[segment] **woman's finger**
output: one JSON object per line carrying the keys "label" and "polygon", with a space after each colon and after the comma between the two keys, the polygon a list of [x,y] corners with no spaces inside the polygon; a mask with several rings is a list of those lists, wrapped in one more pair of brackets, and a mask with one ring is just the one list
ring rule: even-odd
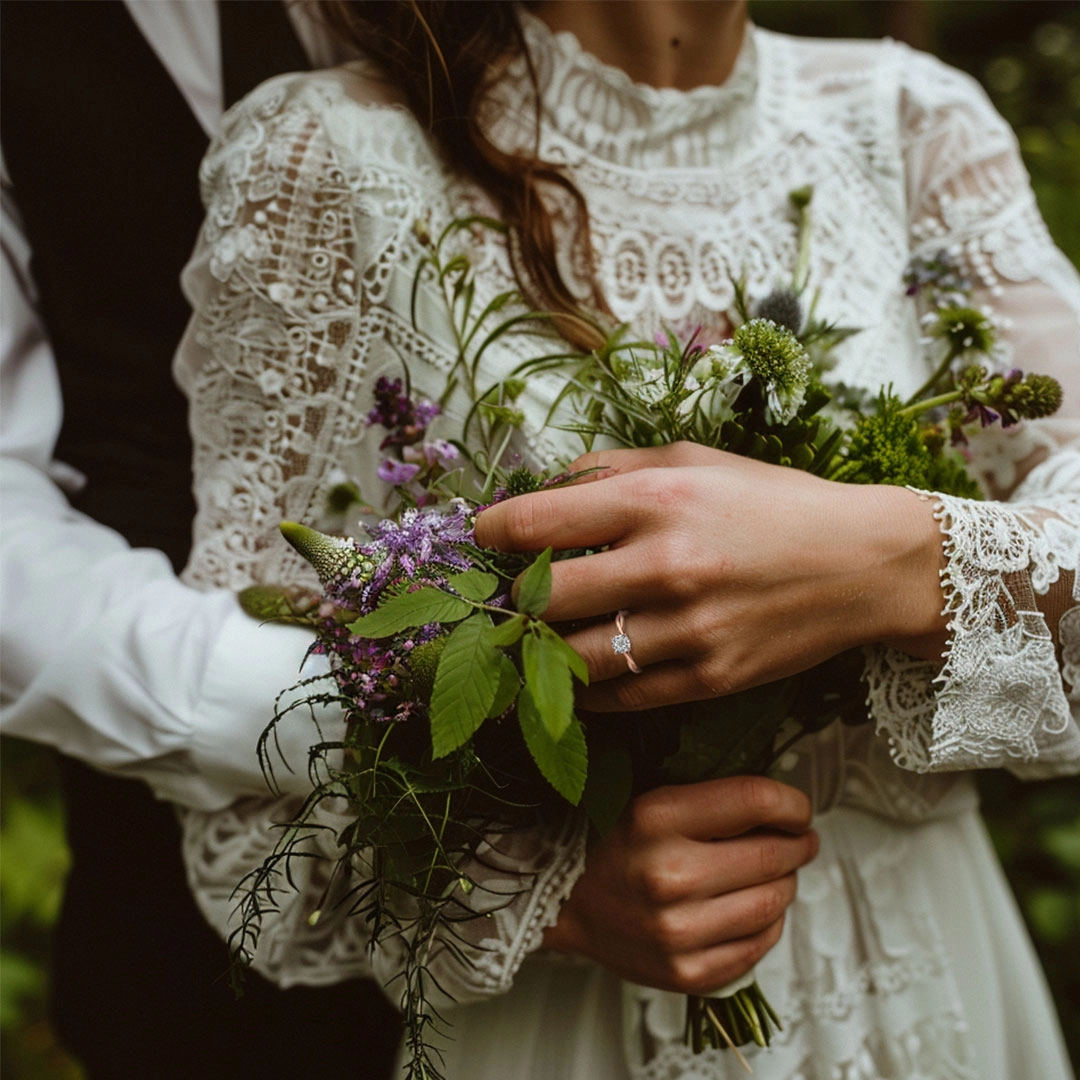
{"label": "woman's finger", "polygon": [[657,447],[592,451],[582,455],[568,466],[567,472],[572,473],[592,470],[577,483],[582,483],[648,468],[664,468],[700,465],[717,465],[729,456],[724,452],[688,442],[681,442]]}
{"label": "woman's finger", "polygon": [[[663,856],[649,861],[637,869],[634,875],[636,886],[652,904],[677,908],[726,895],[734,896],[770,883],[787,879],[816,856],[820,847],[816,832],[790,833],[768,829],[726,839],[721,852],[716,841],[673,841],[666,848]],[[736,937],[754,931],[743,928]]]}
{"label": "woman's finger", "polygon": [[[552,583],[549,604],[543,615],[547,622],[561,623],[609,616],[622,609],[661,608],[668,613],[676,601],[658,569],[662,558],[659,543],[649,538],[635,539],[592,554],[555,560],[551,565]],[[603,629],[597,629],[594,636],[599,643],[603,638]]]}
{"label": "woman's finger", "polygon": [[633,504],[625,498],[625,492],[607,492],[603,484],[573,485],[525,494],[492,505],[479,514],[476,521],[475,536],[478,545],[504,552],[541,551],[549,547],[559,550],[581,547],[604,547],[619,540],[629,532],[634,519]]}
{"label": "woman's finger", "polygon": [[579,689],[576,698],[579,707],[587,712],[602,713],[638,712],[648,709],[714,699],[750,687],[750,683],[737,685],[731,681],[717,659],[708,668],[696,663],[673,660],[648,665],[637,660],[638,653],[631,649],[639,670],[633,673],[628,667],[626,672]]}
{"label": "woman's finger", "polygon": [[674,992],[707,996],[720,990],[752,969],[779,940],[783,931],[784,917],[782,916],[767,928],[752,936],[726,941],[709,949],[674,957],[668,965],[671,975],[662,986],[659,981],[648,983]]}
{"label": "woman's finger", "polygon": [[[585,661],[593,684],[617,678],[634,669],[630,661],[642,671],[668,661],[689,661],[693,657],[713,651],[722,636],[720,632],[702,634],[698,626],[683,609],[642,611],[619,609],[614,615],[608,607],[608,614],[591,625],[577,629],[562,628],[564,639]],[[613,588],[608,599],[617,603],[627,592]],[[581,611],[569,617],[576,619],[590,616],[592,612]],[[583,598],[574,608],[586,606]],[[704,697],[716,696],[717,690]]]}
{"label": "woman's finger", "polygon": [[766,930],[782,917],[795,898],[797,889],[795,872],[781,878],[729,894],[667,907],[658,912],[654,920],[655,942],[665,954],[676,955],[691,953],[712,948],[719,944],[755,935]]}
{"label": "woman's finger", "polygon": [[[665,841],[674,835],[701,841],[709,841],[740,836],[752,830],[776,830],[796,834],[805,833],[811,826],[812,808],[809,798],[800,790],[766,777],[758,776],[738,776],[656,788],[638,797],[629,807],[623,826],[630,831],[630,841],[635,847],[651,839]],[[726,858],[727,844],[715,852],[717,859]],[[756,835],[750,839],[760,843],[761,837]]]}

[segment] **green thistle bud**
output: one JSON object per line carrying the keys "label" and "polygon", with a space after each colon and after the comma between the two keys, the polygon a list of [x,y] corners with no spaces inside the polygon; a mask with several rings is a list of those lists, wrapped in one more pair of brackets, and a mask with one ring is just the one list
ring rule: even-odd
{"label": "green thistle bud", "polygon": [[790,192],[788,197],[791,204],[796,210],[801,210],[806,208],[811,201],[813,193],[813,185],[806,185]]}
{"label": "green thistle bud", "polygon": [[364,503],[359,487],[352,481],[337,484],[329,492],[327,498],[327,507],[333,513],[345,513],[354,505]]}
{"label": "green thistle bud", "polygon": [[1034,419],[1052,415],[1060,408],[1063,396],[1060,383],[1050,375],[1030,374],[1019,381],[1005,387],[1002,394],[1002,404],[1019,418]]}
{"label": "green thistle bud", "polygon": [[286,588],[263,584],[254,584],[241,590],[237,595],[242,610],[251,617],[261,622],[271,621],[302,622],[317,611],[321,599],[317,592],[301,587]]}
{"label": "green thistle bud", "polygon": [[363,554],[353,542],[345,538],[330,536],[294,522],[283,522],[280,526],[281,533],[294,549],[310,563],[324,585],[344,580],[358,573],[362,577],[367,577],[375,572],[377,565],[371,558]]}
{"label": "green thistle bud", "polygon": [[792,332],[769,319],[757,318],[741,325],[735,332],[732,343],[741,354],[751,372],[764,384],[767,400],[766,413],[769,418],[780,423],[787,423],[794,417],[804,398],[811,373],[811,362],[804,348]]}
{"label": "green thistle bud", "polygon": [[995,336],[993,326],[983,313],[973,308],[952,306],[939,309],[931,329],[931,335],[946,340],[953,355],[959,355],[966,351],[973,350],[984,353],[990,352]]}
{"label": "green thistle bud", "polygon": [[756,317],[769,320],[797,335],[803,327],[803,314],[798,295],[791,289],[782,288],[773,290],[757,306]]}
{"label": "green thistle bud", "polygon": [[506,480],[505,486],[508,495],[515,496],[540,490],[543,486],[543,478],[535,474],[526,466],[519,466],[510,473]]}

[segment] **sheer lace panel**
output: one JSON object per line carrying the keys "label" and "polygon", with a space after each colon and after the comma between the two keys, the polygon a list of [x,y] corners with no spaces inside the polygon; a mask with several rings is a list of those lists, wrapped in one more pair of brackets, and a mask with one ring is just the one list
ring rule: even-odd
{"label": "sheer lace panel", "polygon": [[[1038,215],[1011,133],[976,89],[957,100],[929,103],[905,96],[913,243],[923,253],[947,249],[976,286],[976,294],[999,327],[1002,361],[1056,376],[1065,388],[1064,404],[1054,420],[1026,424],[1019,435],[997,428],[974,440],[971,447],[989,489],[1019,505],[980,503],[936,496],[936,511],[945,539],[946,566],[943,579],[951,638],[943,667],[914,660],[888,649],[873,650],[867,668],[870,704],[879,730],[889,738],[898,765],[919,771],[1007,765],[1018,773],[1045,775],[1075,770],[1080,738],[1074,713],[1078,689],[1069,672],[1063,686],[1060,657],[1072,654],[1080,547],[1080,397],[1077,357],[1080,350],[1080,289],[1075,272],[1053,246]],[[966,79],[953,72],[950,77],[959,94]]]}

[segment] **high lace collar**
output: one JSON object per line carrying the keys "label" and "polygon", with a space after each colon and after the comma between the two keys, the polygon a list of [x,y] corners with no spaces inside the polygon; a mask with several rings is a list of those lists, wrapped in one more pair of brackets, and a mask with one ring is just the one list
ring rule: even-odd
{"label": "high lace collar", "polygon": [[[741,50],[729,78],[722,85],[704,85],[688,90],[655,87],[633,81],[623,69],[609,65],[584,50],[572,32],[552,32],[540,19],[522,10],[523,31],[536,71],[542,101],[543,143],[562,142],[565,153],[574,147],[587,157],[630,169],[711,166],[730,154],[733,145],[744,145],[753,136],[755,105],[762,73],[762,32],[749,23]],[[524,60],[513,63],[496,94],[503,117],[516,119],[531,135],[533,111],[529,106]],[[497,124],[499,139],[514,137],[506,124]]]}

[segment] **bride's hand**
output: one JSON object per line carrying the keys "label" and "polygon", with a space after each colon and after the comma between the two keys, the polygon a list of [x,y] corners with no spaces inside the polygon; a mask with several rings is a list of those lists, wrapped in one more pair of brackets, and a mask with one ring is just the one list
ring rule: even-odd
{"label": "bride's hand", "polygon": [[557,923],[545,933],[544,948],[586,956],[632,982],[678,992],[706,994],[745,974],[779,939],[786,911],[796,896],[795,872],[817,855],[818,839],[810,829],[811,803],[799,790],[762,777],[739,777],[657,789],[634,800],[610,833],[588,851],[585,872],[563,906]]}
{"label": "bride's hand", "polygon": [[[586,660],[593,683],[579,695],[579,704],[592,711],[630,710],[720,696],[802,671],[849,647],[885,641],[918,656],[939,656],[946,640],[940,587],[941,537],[929,503],[903,488],[841,484],[690,443],[652,449],[603,451],[580,458],[571,470],[601,468],[592,480],[509,499],[482,512],[475,533],[480,544],[510,551],[593,547],[605,551],[552,564],[552,596],[543,618],[559,624],[608,616],[607,620],[567,633],[567,639]],[[613,613],[622,610],[639,675],[628,674],[626,658],[612,651]]]}

